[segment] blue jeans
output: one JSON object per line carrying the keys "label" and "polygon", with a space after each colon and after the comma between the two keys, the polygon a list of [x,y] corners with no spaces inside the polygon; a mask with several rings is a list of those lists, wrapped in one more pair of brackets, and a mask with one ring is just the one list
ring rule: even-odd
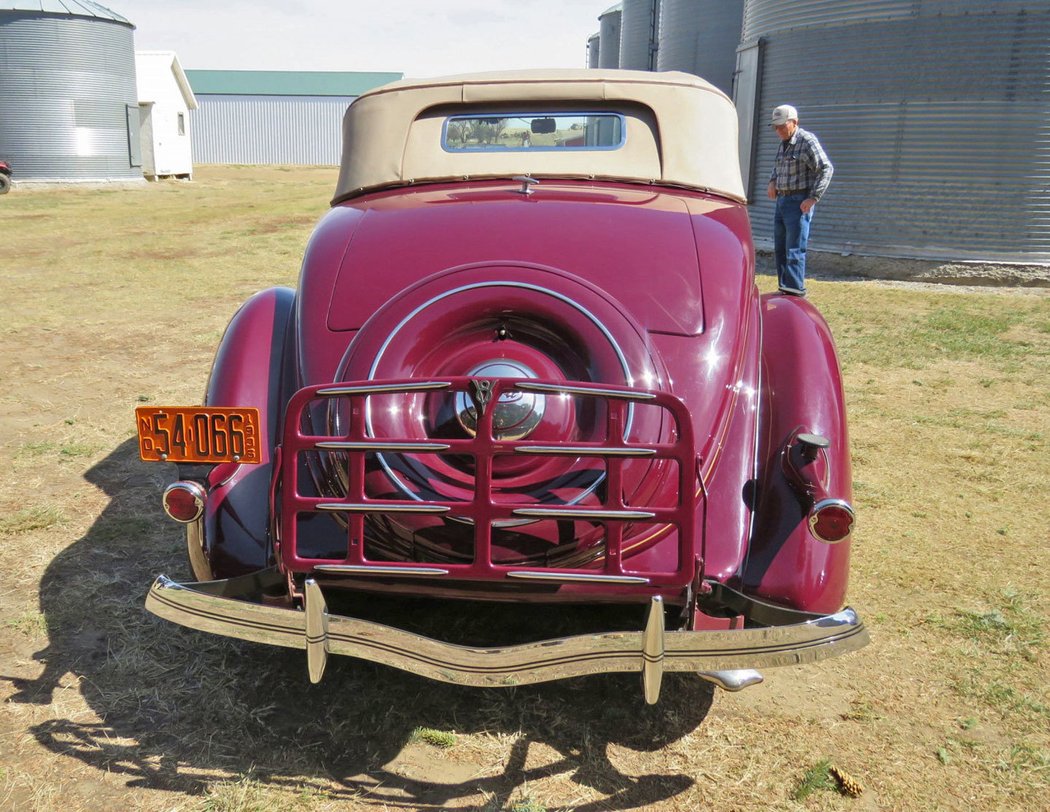
{"label": "blue jeans", "polygon": [[805,294],[805,268],[806,252],[812,213],[802,214],[800,206],[807,196],[805,193],[778,196],[775,204],[774,229],[775,259],[780,290],[798,294]]}

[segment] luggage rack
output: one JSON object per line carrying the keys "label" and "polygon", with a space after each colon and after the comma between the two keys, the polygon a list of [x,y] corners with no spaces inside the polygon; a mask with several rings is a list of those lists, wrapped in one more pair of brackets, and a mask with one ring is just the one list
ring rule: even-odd
{"label": "luggage rack", "polygon": [[[597,384],[498,378],[449,377],[438,380],[393,380],[317,385],[301,389],[289,401],[273,490],[275,529],[282,568],[289,573],[364,576],[439,578],[601,584],[643,587],[684,587],[696,576],[696,475],[695,448],[689,411],[679,399],[668,393]],[[537,505],[533,502],[493,500],[493,459],[501,455],[586,457],[604,461],[606,481],[599,505]],[[552,443],[548,440],[496,439],[492,422],[495,409],[485,407],[507,393],[601,399],[606,427],[604,442]],[[590,568],[506,566],[492,562],[492,529],[500,523],[544,520],[597,522],[604,526],[604,550]],[[456,454],[473,459],[474,485],[472,499],[461,501],[368,498],[365,492],[366,457],[370,454]],[[370,559],[365,524],[370,517],[414,515],[444,518],[473,526],[473,562],[435,565]],[[477,407],[477,428],[473,437],[429,439],[372,436],[367,415],[369,397],[433,392],[466,393]],[[678,567],[672,572],[637,572],[624,565],[625,528],[638,521],[677,531]],[[677,463],[676,504],[626,505],[623,498],[623,467],[628,461],[640,458],[673,460]],[[300,455],[313,452],[336,452],[346,457],[348,489],[344,498],[304,495],[300,488]],[[317,558],[301,555],[298,534],[299,516],[306,514],[336,514],[347,528],[347,552],[344,558]],[[643,403],[668,412],[677,430],[672,443],[640,443],[624,439],[632,408]],[[305,432],[303,416],[312,403],[336,398],[349,400],[347,432],[341,436]]]}

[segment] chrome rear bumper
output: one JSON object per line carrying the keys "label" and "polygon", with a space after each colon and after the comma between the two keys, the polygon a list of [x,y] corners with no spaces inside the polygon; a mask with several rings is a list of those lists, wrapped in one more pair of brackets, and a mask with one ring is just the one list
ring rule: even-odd
{"label": "chrome rear bumper", "polygon": [[268,572],[222,581],[180,584],[160,575],[149,591],[145,607],[157,616],[187,627],[243,640],[306,650],[311,681],[320,681],[329,653],[361,658],[448,683],[481,687],[506,687],[598,673],[640,672],[647,703],[657,702],[663,672],[721,672],[784,666],[813,662],[854,651],[868,644],[868,632],[852,608],[799,623],[722,631],[665,631],[662,599],[653,597],[645,630],[583,635],[503,647],[479,648],[446,643],[373,622],[329,614],[319,586],[307,580],[304,611],[245,600],[259,595],[274,575]]}

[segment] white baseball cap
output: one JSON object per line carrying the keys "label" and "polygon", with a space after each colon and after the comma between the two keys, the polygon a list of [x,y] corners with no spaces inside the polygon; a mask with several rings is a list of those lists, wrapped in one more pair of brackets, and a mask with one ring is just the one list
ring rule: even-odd
{"label": "white baseball cap", "polygon": [[777,126],[786,124],[788,120],[793,120],[798,121],[798,113],[795,107],[786,104],[778,106],[773,110],[771,118],[771,126]]}

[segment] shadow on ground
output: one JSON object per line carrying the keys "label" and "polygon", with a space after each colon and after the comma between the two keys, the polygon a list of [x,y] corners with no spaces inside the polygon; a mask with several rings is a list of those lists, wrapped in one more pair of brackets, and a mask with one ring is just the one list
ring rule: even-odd
{"label": "shadow on ground", "polygon": [[[613,675],[507,689],[467,689],[432,682],[380,666],[349,659],[331,660],[323,683],[310,685],[302,653],[237,642],[186,630],[152,617],[142,608],[146,590],[158,572],[187,576],[181,531],[160,516],[159,493],[170,471],[138,462],[135,441],[127,441],[85,475],[110,496],[110,503],[87,534],[55,557],[40,586],[41,606],[49,627],[49,646],[36,655],[44,670],[35,680],[16,679],[13,701],[49,705],[60,680],[70,672],[79,679],[82,692],[100,721],[87,723],[57,715],[30,731],[45,747],[105,771],[126,775],[129,785],[201,795],[217,783],[250,779],[263,785],[397,807],[424,809],[481,796],[497,808],[526,783],[562,773],[605,796],[599,803],[573,807],[577,810],[643,807],[681,793],[695,783],[687,774],[623,775],[609,759],[608,745],[621,745],[639,752],[654,752],[698,728],[711,708],[712,688],[692,675],[667,675],[660,705],[645,706],[636,675]],[[476,770],[447,772],[440,781],[409,777],[394,762],[419,727],[466,734],[483,733],[494,740]],[[544,766],[529,766],[530,747],[550,747]]]}

